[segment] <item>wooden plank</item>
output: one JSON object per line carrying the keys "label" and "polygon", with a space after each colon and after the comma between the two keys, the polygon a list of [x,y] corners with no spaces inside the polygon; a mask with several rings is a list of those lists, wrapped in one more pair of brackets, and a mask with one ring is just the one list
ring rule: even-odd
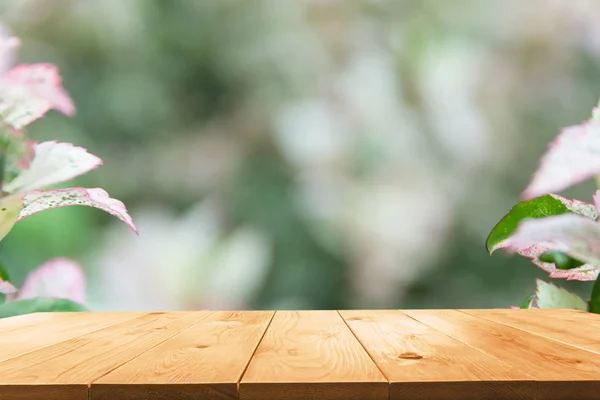
{"label": "wooden plank", "polygon": [[135,398],[149,400],[169,399],[186,400],[233,400],[238,398],[237,385],[274,314],[272,311],[255,311],[233,312],[221,311],[213,314],[97,380],[93,382],[90,391],[90,400],[126,400]]}
{"label": "wooden plank", "polygon": [[240,382],[239,393],[239,400],[389,400],[389,384],[336,311],[277,311],[250,363]]}
{"label": "wooden plank", "polygon": [[[36,314],[40,317],[31,316],[31,319],[18,317],[12,317],[3,325],[9,329],[0,333],[0,362],[37,350],[119,323],[143,315],[143,313],[110,313],[74,312],[72,313],[52,313]],[[21,325],[21,321],[35,322],[30,325]],[[16,324],[9,321],[13,319],[20,321]]]}
{"label": "wooden plank", "polygon": [[[0,363],[0,400],[22,400],[35,397],[46,400],[88,400],[88,386],[98,378],[164,341],[210,314],[210,312],[182,313],[149,313],[133,319],[17,357]],[[99,313],[109,319],[110,314]],[[38,336],[43,337],[43,332],[38,332]]]}
{"label": "wooden plank", "polygon": [[[0,333],[2,333],[28,327],[39,324],[55,319],[54,313],[31,313],[17,316],[4,318],[0,318]],[[77,313],[63,313],[71,315]]]}
{"label": "wooden plank", "polygon": [[596,400],[600,391],[600,359],[597,354],[562,344],[549,339],[455,310],[416,310],[414,311],[403,311],[408,315],[450,336],[501,360],[537,380],[538,386],[537,400]]}
{"label": "wooden plank", "polygon": [[340,311],[341,316],[384,374],[390,383],[390,400],[533,400],[538,385],[522,371],[516,370],[499,360],[446,335],[407,316],[402,312],[394,310],[356,311]]}
{"label": "wooden plank", "polygon": [[521,309],[510,310],[502,309],[500,310],[460,310],[460,311],[506,325],[570,345],[600,354],[600,315],[573,310],[551,309]]}

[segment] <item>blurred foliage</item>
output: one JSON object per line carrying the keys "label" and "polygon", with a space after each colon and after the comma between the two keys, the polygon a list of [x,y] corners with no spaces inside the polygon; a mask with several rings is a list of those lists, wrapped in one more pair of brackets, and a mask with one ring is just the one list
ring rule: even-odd
{"label": "blurred foliage", "polygon": [[[516,202],[547,145],[561,127],[584,120],[600,94],[600,14],[593,0],[470,1],[402,0],[108,0],[89,2],[81,0],[0,1],[1,18],[23,42],[20,62],[56,62],[79,111],[69,120],[55,113],[32,126],[32,138],[71,141],[104,158],[105,167],[79,179],[81,185],[103,188],[126,203],[141,232],[138,238],[97,210],[71,208],[49,211],[20,223],[0,245],[0,263],[10,269],[14,281],[19,285],[29,271],[50,257],[65,256],[81,260],[89,276],[91,309],[292,308],[464,308],[509,307],[532,293],[535,278],[547,275],[525,259],[499,254],[490,257],[485,250],[486,235]],[[588,201],[589,186],[583,185],[564,195]],[[560,281],[561,287],[588,294],[590,287]]]}
{"label": "blurred foliage", "polygon": [[32,298],[17,300],[0,305],[0,318],[6,318],[36,312],[79,312],[90,311],[79,304],[67,299],[61,299],[37,297],[36,298]]}

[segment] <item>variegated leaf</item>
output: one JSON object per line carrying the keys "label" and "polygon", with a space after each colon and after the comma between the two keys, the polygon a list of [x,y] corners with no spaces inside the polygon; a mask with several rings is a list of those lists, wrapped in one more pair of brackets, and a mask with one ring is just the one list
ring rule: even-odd
{"label": "variegated leaf", "polygon": [[109,213],[117,217],[127,224],[133,230],[137,233],[137,229],[125,206],[121,201],[111,198],[107,192],[99,188],[89,188],[76,187],[74,188],[47,190],[31,191],[25,194],[23,198],[23,208],[20,213],[18,221],[22,220],[38,212],[49,209],[70,206],[85,206],[97,208]]}
{"label": "variegated leaf", "polygon": [[588,307],[586,302],[577,295],[573,293],[571,293],[564,289],[538,279],[537,282],[537,286],[536,297],[539,308],[557,308],[572,309],[586,311]]}
{"label": "variegated leaf", "polygon": [[68,299],[81,304],[85,304],[86,300],[86,285],[84,272],[79,264],[73,260],[62,258],[57,258],[48,261],[33,271],[27,276],[26,280],[17,297],[19,299],[39,297],[58,298]]}
{"label": "variegated leaf", "polygon": [[592,113],[591,120],[594,121],[600,121],[600,100],[597,106],[593,108]]}
{"label": "variegated leaf", "polygon": [[538,244],[518,251],[518,254],[530,258],[533,263],[542,269],[549,273],[549,278],[560,278],[568,280],[589,281],[595,280],[599,274],[600,268],[588,263],[576,268],[565,270],[558,269],[555,264],[543,262],[539,260],[539,257],[546,252],[554,249],[551,245],[545,244]]}
{"label": "variegated leaf", "polygon": [[523,194],[523,199],[529,199],[537,197],[553,192],[558,192],[600,174],[600,121],[594,118],[579,125],[565,128],[550,145],[548,150],[542,158],[540,164],[531,181]]}
{"label": "variegated leaf", "polygon": [[560,251],[567,254],[576,259],[600,267],[600,224],[588,218],[571,214],[564,214],[544,218],[527,220],[521,223],[515,233],[505,243],[507,250],[515,252],[520,252],[533,249],[537,246],[543,246],[547,249]]}
{"label": "variegated leaf", "polygon": [[29,168],[34,155],[34,148],[35,142],[30,141],[22,131],[17,131],[3,124],[0,128],[0,149],[4,157],[4,174],[1,178],[4,183],[14,180],[20,174]]}
{"label": "variegated leaf", "polygon": [[41,63],[39,64],[24,64],[14,67],[0,78],[0,116],[4,122],[16,128],[20,129],[45,115],[51,109],[55,109],[71,117],[75,112],[75,107],[72,100],[62,85],[62,80],[56,66],[51,64]]}
{"label": "variegated leaf", "polygon": [[0,294],[4,294],[5,295],[15,293],[17,290],[13,284],[0,278]]}
{"label": "variegated leaf", "polygon": [[68,181],[76,177],[96,168],[102,164],[101,159],[87,152],[87,150],[81,147],[77,147],[70,143],[60,143],[56,141],[49,141],[40,143],[33,145],[34,156],[28,168],[13,180],[4,186],[4,190],[9,193],[27,191],[41,189],[47,186]]}
{"label": "variegated leaf", "polygon": [[600,190],[598,190],[594,193],[593,197],[594,205],[597,213],[600,213]]}
{"label": "variegated leaf", "polygon": [[19,215],[23,207],[21,195],[11,195],[0,199],[0,240],[4,239],[5,236],[10,232],[17,221],[18,221]]}
{"label": "variegated leaf", "polygon": [[594,220],[598,219],[598,213],[594,205],[577,200],[573,200],[554,194],[549,194],[534,199],[523,201],[515,205],[496,225],[488,236],[486,244],[488,251],[492,253],[497,250],[506,247],[505,241],[515,232],[519,224],[526,219],[531,218],[545,218],[551,216],[565,214],[578,214]]}

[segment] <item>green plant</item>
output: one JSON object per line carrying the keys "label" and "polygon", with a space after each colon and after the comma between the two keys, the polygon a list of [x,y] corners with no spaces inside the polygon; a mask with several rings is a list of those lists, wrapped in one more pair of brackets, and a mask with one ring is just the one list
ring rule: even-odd
{"label": "green plant", "polygon": [[[25,130],[28,125],[42,117],[52,108],[70,116],[75,113],[74,104],[62,86],[58,69],[53,64],[22,64],[9,69],[15,48],[20,44],[16,38],[1,34],[5,29],[0,29],[0,241],[8,234],[16,223],[38,212],[54,208],[79,205],[99,208],[119,218],[137,232],[136,228],[123,203],[110,197],[104,189],[76,187],[59,189],[44,189],[50,186],[65,182],[96,168],[102,164],[101,159],[72,144],[49,141],[38,143],[30,140]],[[21,292],[12,284],[7,271],[0,266],[0,303],[0,317],[39,311],[77,311],[84,310],[85,279],[79,266],[75,261],[58,258],[47,262],[29,275]]]}
{"label": "green plant", "polygon": [[600,284],[598,278],[600,266],[600,225],[598,219],[600,212],[600,189],[593,196],[593,204],[565,198],[553,193],[600,175],[600,108],[595,107],[590,119],[580,124],[563,129],[541,160],[539,167],[523,194],[523,200],[512,208],[493,229],[487,240],[487,248],[490,254],[500,248],[530,258],[534,264],[548,272],[550,278],[585,281],[596,280],[589,301],[585,301],[576,295],[539,280],[536,294],[524,301],[520,308],[571,308],[600,313]]}

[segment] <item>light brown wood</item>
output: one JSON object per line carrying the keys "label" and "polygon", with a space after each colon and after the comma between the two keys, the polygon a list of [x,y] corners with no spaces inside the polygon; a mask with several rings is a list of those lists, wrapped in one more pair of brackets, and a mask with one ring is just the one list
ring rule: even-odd
{"label": "light brown wood", "polygon": [[600,392],[600,359],[597,354],[576,348],[524,331],[456,310],[411,310],[404,313],[468,345],[497,358],[529,375],[538,381],[537,400],[564,400],[569,399],[588,400],[597,399]]}
{"label": "light brown wood", "polygon": [[239,400],[387,400],[389,396],[389,384],[336,311],[277,311],[266,333],[240,382],[239,393]]}
{"label": "light brown wood", "polygon": [[[0,363],[0,400],[19,400],[42,392],[45,385],[55,385],[57,389],[52,393],[55,397],[43,396],[44,400],[62,400],[67,399],[80,400],[88,400],[88,385],[107,373],[164,341],[207,316],[210,312],[199,312],[195,313],[149,313],[133,319],[40,349]],[[105,319],[114,319],[114,314],[106,314]],[[85,398],[77,397],[83,392],[81,388],[85,388]]]}
{"label": "light brown wood", "polygon": [[599,315],[569,310],[533,310],[286,311],[216,311],[156,313],[50,313],[0,319],[0,400],[175,400],[401,400],[590,400],[599,398],[600,388]]}
{"label": "light brown wood", "polygon": [[95,381],[91,388],[90,400],[127,400],[141,397],[145,400],[172,399],[183,400],[230,400],[237,399],[237,385],[252,356],[265,332],[274,312],[270,311],[227,312],[222,311],[212,314],[141,355]]}
{"label": "light brown wood", "polygon": [[[39,324],[50,321],[55,321],[60,318],[62,313],[61,314],[45,313],[35,313],[31,314],[28,314],[16,316],[8,318],[0,318],[0,334],[5,332],[12,331],[23,328],[31,327],[32,325]],[[72,316],[78,313],[63,313],[68,316]]]}
{"label": "light brown wood", "polygon": [[535,396],[537,384],[522,371],[518,371],[499,360],[446,335],[407,316],[403,312],[392,310],[358,311],[339,311],[352,331],[390,382],[390,400],[455,400],[531,400]]}
{"label": "light brown wood", "polygon": [[519,329],[570,345],[600,354],[600,315],[582,312],[565,312],[566,310],[545,309],[540,312],[532,313],[527,310],[461,310],[460,311]]}
{"label": "light brown wood", "polygon": [[44,319],[53,314],[31,314],[29,318],[22,319],[18,317],[20,323],[14,324],[0,319],[2,326],[12,328],[0,333],[0,341],[2,348],[0,352],[0,362],[46,347],[125,321],[144,315],[140,313],[109,313],[105,314],[86,312],[84,313],[56,313],[52,319]]}

